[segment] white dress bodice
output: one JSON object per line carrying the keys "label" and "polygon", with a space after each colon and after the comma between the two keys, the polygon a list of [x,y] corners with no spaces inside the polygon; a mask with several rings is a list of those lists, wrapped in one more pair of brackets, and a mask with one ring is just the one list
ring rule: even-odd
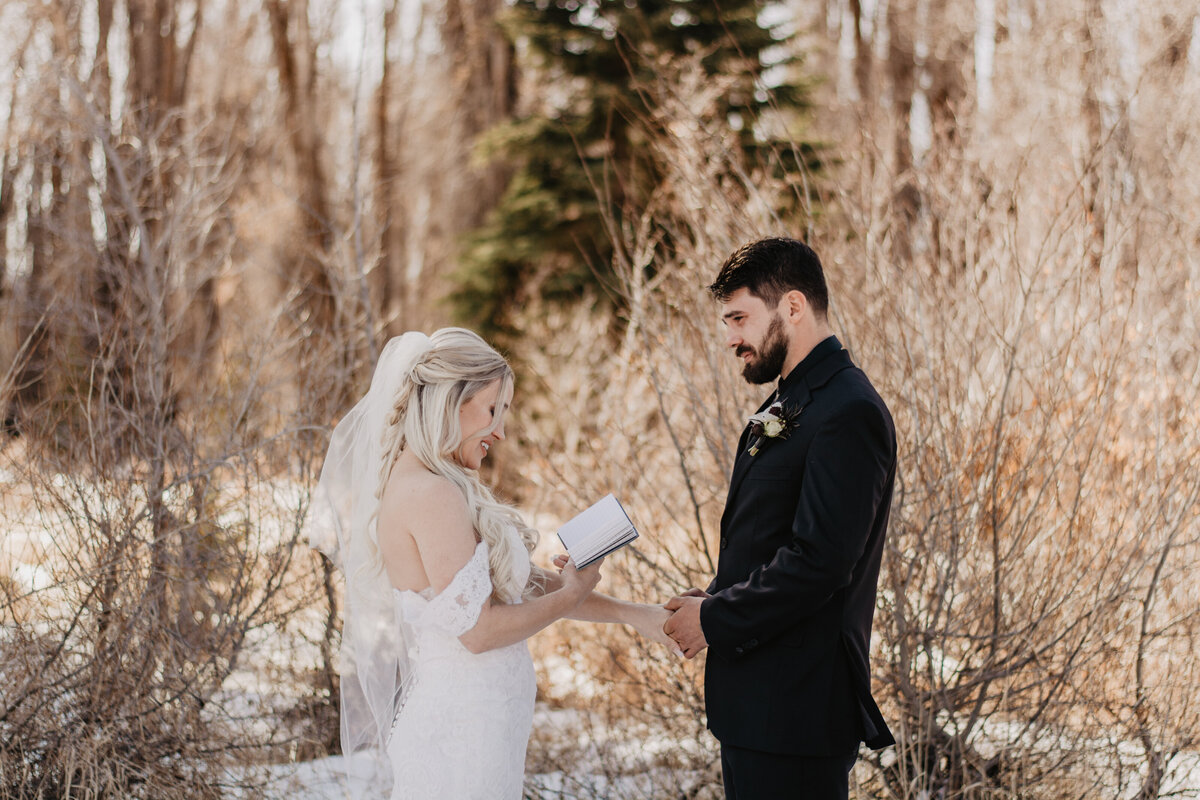
{"label": "white dress bodice", "polygon": [[[394,590],[397,616],[406,633],[411,675],[387,746],[393,774],[393,800],[430,800],[434,798],[460,798],[464,800],[521,800],[525,753],[531,726],[537,680],[525,641],[477,654],[471,653],[458,638],[473,628],[492,594],[487,543],[480,542],[469,560],[441,593]],[[527,557],[518,560],[514,568],[520,584],[526,584],[532,568]],[[506,534],[515,538],[520,555],[526,552],[514,528]]]}

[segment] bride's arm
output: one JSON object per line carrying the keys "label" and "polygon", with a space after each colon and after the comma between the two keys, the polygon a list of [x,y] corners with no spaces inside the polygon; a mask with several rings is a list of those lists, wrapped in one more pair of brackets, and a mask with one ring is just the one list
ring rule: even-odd
{"label": "bride's arm", "polygon": [[570,615],[588,596],[600,578],[599,561],[582,570],[576,570],[572,563],[564,569],[563,585],[560,590],[510,605],[501,603],[489,602],[485,604],[474,627],[459,637],[464,646],[473,653],[480,653],[525,640],[558,619]]}
{"label": "bride's arm", "polygon": [[[661,605],[640,603],[621,600],[593,590],[587,594],[579,604],[564,616],[571,619],[602,623],[617,623],[630,625],[644,638],[664,645],[677,652],[678,646],[663,632],[663,625],[672,614]],[[534,567],[539,584],[544,587],[545,596],[551,596],[561,589],[563,576],[559,573]],[[559,556],[554,563],[560,566],[565,565],[565,557]]]}
{"label": "bride's arm", "polygon": [[[435,595],[442,593],[474,555],[476,542],[465,499],[457,487],[439,476],[430,475],[427,479],[409,482],[393,491],[386,491],[381,501],[379,531],[381,553],[387,564],[389,552],[399,551],[389,540],[399,534],[393,521],[401,519],[415,542],[421,564]],[[570,564],[562,573],[562,589],[518,604],[508,605],[485,601],[473,626],[458,638],[474,654],[520,642],[575,609],[599,581],[599,563],[578,571]]]}

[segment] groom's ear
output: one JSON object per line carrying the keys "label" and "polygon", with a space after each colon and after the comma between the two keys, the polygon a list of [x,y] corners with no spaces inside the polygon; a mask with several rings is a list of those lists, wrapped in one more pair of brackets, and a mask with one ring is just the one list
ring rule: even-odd
{"label": "groom's ear", "polygon": [[793,289],[786,293],[782,299],[785,304],[785,311],[790,321],[795,322],[799,322],[800,320],[809,309],[809,303],[806,296],[800,291]]}

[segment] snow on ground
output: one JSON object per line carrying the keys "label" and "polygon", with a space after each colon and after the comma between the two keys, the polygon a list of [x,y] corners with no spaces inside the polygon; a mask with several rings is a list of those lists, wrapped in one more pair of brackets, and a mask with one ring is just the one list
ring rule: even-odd
{"label": "snow on ground", "polygon": [[1187,753],[1181,755],[1173,761],[1166,777],[1165,789],[1161,796],[1183,798],[1200,798],[1200,753]]}
{"label": "snow on ground", "polygon": [[[535,800],[650,798],[687,796],[715,800],[720,797],[715,769],[717,754],[715,742],[677,741],[649,730],[615,729],[597,725],[597,720],[585,710],[554,708],[540,702],[535,713],[533,737],[543,741],[560,743],[569,758],[570,769],[533,770],[526,776],[525,797]],[[263,796],[269,800],[342,800],[349,797],[344,760],[339,756],[309,762],[271,767],[272,780]],[[1173,761],[1161,796],[1184,800],[1200,798],[1200,753],[1185,753]],[[701,757],[683,759],[695,763],[712,759],[713,768],[706,773],[653,765],[671,752]],[[360,766],[356,771],[357,780],[365,780],[368,770]],[[707,781],[709,794],[692,794]],[[868,766],[860,762],[861,778],[866,779]],[[1122,799],[1132,797],[1137,786],[1131,786]]]}
{"label": "snow on ground", "polygon": [[[261,780],[263,785],[248,793],[231,792],[226,795],[231,800],[248,800],[252,797],[258,800],[349,800],[357,795],[351,794],[351,788],[359,789],[369,778],[370,770],[340,756],[332,756],[316,760],[275,765],[266,768],[265,774],[254,773],[255,782]],[[232,782],[239,782],[243,776],[231,773]]]}
{"label": "snow on ground", "polygon": [[339,755],[314,761],[280,765],[272,768],[272,780],[268,787],[268,798],[290,798],[294,800],[343,800],[352,796],[347,779],[345,759]]}
{"label": "snow on ground", "polygon": [[[703,777],[690,772],[673,774],[668,770],[658,769],[636,774],[609,777],[602,773],[558,771],[528,775],[526,779],[526,796],[532,800],[562,800],[566,798],[609,798],[616,800],[625,797],[642,798],[655,796],[653,789],[673,786],[681,788],[694,786]],[[314,761],[272,767],[272,780],[264,797],[268,800],[344,800],[349,796],[342,757],[330,757]],[[1182,799],[1200,798],[1200,754],[1187,754],[1177,759],[1160,796]],[[681,796],[681,791],[656,796]],[[712,797],[717,798],[721,795],[717,792]]]}
{"label": "snow on ground", "polygon": [[[679,739],[634,723],[607,726],[583,709],[554,708],[540,702],[535,713],[532,754],[542,765],[526,777],[526,794],[535,800],[677,796],[714,778],[711,769],[705,774],[660,766],[681,755],[683,763],[715,764],[719,756],[712,737]],[[274,677],[299,663],[314,665],[318,659],[315,645],[322,622],[318,614],[295,619],[296,629],[282,632],[269,625],[250,633],[244,665],[227,681],[219,703],[225,712],[244,720],[260,714],[268,725],[270,698],[290,695],[299,688],[280,685]],[[0,549],[0,564],[7,564],[10,578],[30,592],[46,589],[54,582],[46,561],[57,553],[55,533],[73,530],[74,521],[62,510],[30,503],[25,514],[5,518],[7,531]],[[252,796],[276,800],[345,800],[353,785],[369,781],[370,763],[338,756],[311,761],[269,766],[263,772],[264,788]],[[257,545],[263,549],[289,540],[297,514],[307,498],[304,487],[283,481],[258,485],[254,490],[227,503],[219,522],[233,526],[247,518],[256,519]],[[547,696],[553,700],[597,698],[607,689],[568,658],[549,654],[539,665],[547,680]],[[1163,796],[1200,800],[1200,753],[1184,753],[1171,762],[1165,782]],[[107,510],[113,500],[100,487],[72,484],[60,476],[54,487],[83,504]],[[1023,736],[994,720],[981,730],[980,747],[988,740],[998,745]],[[1128,765],[1140,764],[1140,751],[1132,744],[1121,752]],[[558,550],[554,536],[543,536],[543,558]],[[554,530],[557,520],[538,519],[540,530]],[[0,469],[0,483],[13,483],[17,476]],[[242,794],[230,794],[231,800],[241,800]],[[552,760],[544,751],[554,751]]]}

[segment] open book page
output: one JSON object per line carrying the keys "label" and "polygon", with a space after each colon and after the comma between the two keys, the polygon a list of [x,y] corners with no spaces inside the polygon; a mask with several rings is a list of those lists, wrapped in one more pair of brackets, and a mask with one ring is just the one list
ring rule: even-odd
{"label": "open book page", "polygon": [[562,526],[557,534],[578,568],[581,568],[636,539],[639,535],[619,501],[610,493]]}

